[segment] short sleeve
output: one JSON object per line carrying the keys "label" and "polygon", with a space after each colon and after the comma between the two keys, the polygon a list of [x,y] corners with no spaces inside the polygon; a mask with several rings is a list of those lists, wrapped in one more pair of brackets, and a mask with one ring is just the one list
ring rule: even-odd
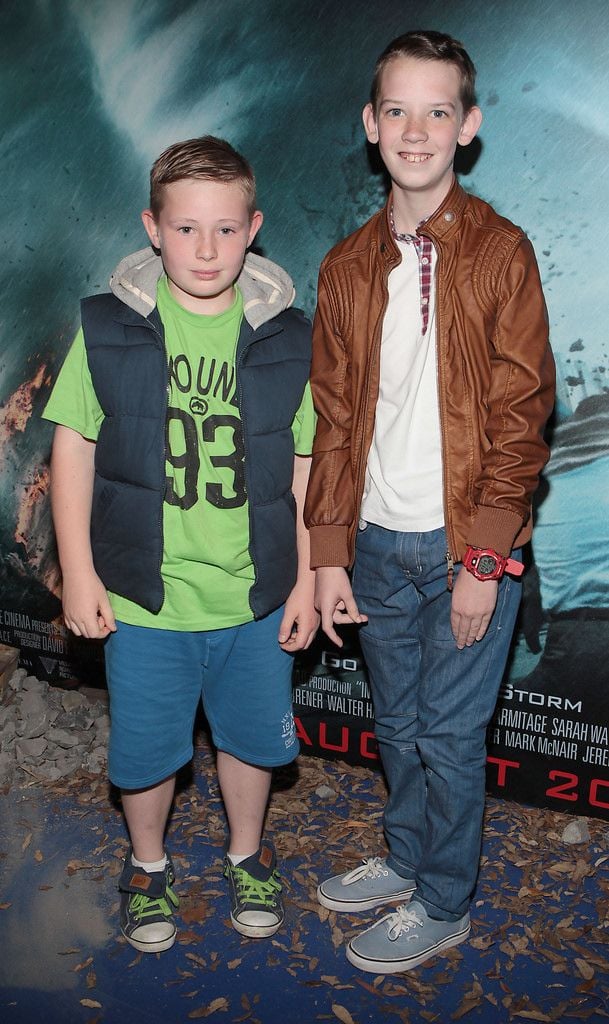
{"label": "short sleeve", "polygon": [[104,415],[97,399],[91,378],[82,328],[77,334],[60,371],[42,415],[43,419],[71,428],[86,438],[96,442]]}
{"label": "short sleeve", "polygon": [[307,382],[304,392],[302,401],[292,425],[296,455],[311,456],[317,421],[309,383]]}

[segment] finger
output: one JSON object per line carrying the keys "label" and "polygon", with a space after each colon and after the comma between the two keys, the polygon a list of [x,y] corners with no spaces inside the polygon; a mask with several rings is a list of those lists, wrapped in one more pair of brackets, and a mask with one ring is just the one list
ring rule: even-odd
{"label": "finger", "polygon": [[295,621],[289,613],[284,613],[279,629],[278,636],[278,641],[280,645],[288,642],[291,638],[296,626]]}
{"label": "finger", "polygon": [[470,632],[470,620],[467,618],[462,616],[458,616],[456,624],[456,629],[453,629],[453,633],[455,637],[458,649],[461,650],[467,645]]}
{"label": "finger", "polygon": [[322,613],[322,630],[326,635],[337,647],[342,648],[343,642],[333,627],[333,616],[331,612]]}
{"label": "finger", "polygon": [[480,641],[483,639],[487,632],[490,621],[490,617],[483,619],[477,631],[476,641]]}
{"label": "finger", "polygon": [[110,632],[116,632],[116,624],[115,617],[109,602],[107,599],[100,601],[98,616],[102,624]]}
{"label": "finger", "polygon": [[345,601],[345,610],[353,623],[359,623],[363,621],[363,617],[361,616],[355,599],[352,596]]}
{"label": "finger", "polygon": [[305,649],[309,648],[315,639],[318,633],[320,625],[320,618],[316,615],[311,627]]}

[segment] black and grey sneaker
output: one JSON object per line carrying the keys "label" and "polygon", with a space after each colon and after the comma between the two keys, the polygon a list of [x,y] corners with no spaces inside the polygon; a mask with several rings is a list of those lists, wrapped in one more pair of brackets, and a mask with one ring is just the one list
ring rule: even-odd
{"label": "black and grey sneaker", "polygon": [[121,932],[132,946],[141,952],[159,952],[170,948],[174,943],[177,929],[173,917],[174,910],[179,906],[179,900],[172,888],[175,880],[175,874],[172,862],[168,856],[165,871],[148,873],[142,868],[133,866],[131,862],[131,852],[128,853],[118,886],[121,893],[120,912],[120,920]]}
{"label": "black and grey sneaker", "polygon": [[270,843],[263,842],[258,851],[236,866],[226,857],[224,863],[224,875],[228,879],[231,908],[231,922],[238,932],[249,937],[267,937],[273,935],[280,927],[285,917],[280,893],[282,888],[277,872],[275,851]]}

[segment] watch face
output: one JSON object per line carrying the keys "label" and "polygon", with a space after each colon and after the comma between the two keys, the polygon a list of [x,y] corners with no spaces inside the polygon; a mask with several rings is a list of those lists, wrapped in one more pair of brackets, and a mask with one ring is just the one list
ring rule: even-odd
{"label": "watch face", "polygon": [[482,575],[487,576],[492,575],[496,569],[497,565],[496,559],[491,555],[486,554],[481,556],[480,557],[476,567],[478,572]]}

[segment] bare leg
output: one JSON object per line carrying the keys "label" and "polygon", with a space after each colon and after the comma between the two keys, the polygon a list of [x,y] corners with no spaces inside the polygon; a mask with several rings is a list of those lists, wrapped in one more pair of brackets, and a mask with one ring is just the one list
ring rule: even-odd
{"label": "bare leg", "polygon": [[217,758],[217,767],[218,779],[227,815],[230,833],[229,854],[237,856],[248,856],[256,852],[260,845],[265,814],[269,795],[272,773],[270,769],[253,766],[239,760],[226,752],[218,751]]}
{"label": "bare leg", "polygon": [[122,791],[122,804],[136,860],[146,863],[156,862],[164,857],[164,834],[175,788],[175,775],[172,775],[155,786],[141,790]]}

